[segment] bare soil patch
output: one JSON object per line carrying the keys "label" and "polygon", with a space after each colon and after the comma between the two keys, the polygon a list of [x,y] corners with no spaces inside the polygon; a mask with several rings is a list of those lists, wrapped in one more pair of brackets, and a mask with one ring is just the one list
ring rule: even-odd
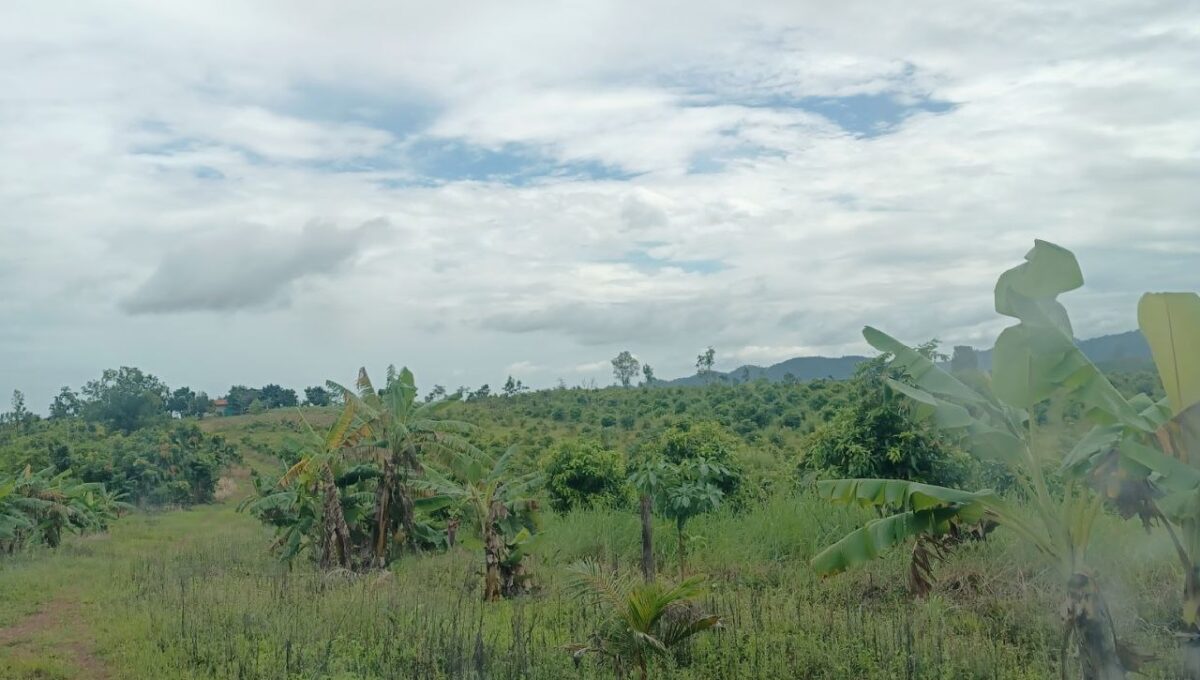
{"label": "bare soil patch", "polygon": [[18,649],[24,647],[36,647],[40,644],[38,638],[45,638],[48,632],[56,638],[54,648],[61,652],[79,671],[78,677],[99,680],[108,680],[112,677],[105,663],[95,652],[95,642],[81,615],[81,607],[77,601],[60,597],[44,605],[42,609],[7,627],[0,628],[0,646]]}

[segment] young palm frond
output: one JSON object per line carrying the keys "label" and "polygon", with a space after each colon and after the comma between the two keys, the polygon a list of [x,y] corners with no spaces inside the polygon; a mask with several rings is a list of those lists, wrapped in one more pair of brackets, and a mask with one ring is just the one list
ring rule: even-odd
{"label": "young palm frond", "polygon": [[596,562],[585,562],[571,567],[572,577],[569,588],[589,606],[597,607],[601,617],[595,633],[587,643],[577,643],[566,646],[577,662],[588,654],[597,654],[607,659],[618,674],[624,675],[635,668],[640,679],[648,678],[650,661],[655,657],[670,656],[681,644],[700,633],[721,626],[720,616],[701,614],[691,602],[704,591],[703,577],[694,577],[673,585],[658,582],[640,583],[613,573],[606,573]]}

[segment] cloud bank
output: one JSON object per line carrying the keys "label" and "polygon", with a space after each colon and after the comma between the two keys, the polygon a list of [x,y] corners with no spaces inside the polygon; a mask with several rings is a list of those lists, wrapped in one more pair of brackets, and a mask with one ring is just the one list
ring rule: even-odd
{"label": "cloud bank", "polygon": [[631,349],[667,378],[690,371],[697,352],[712,344],[724,369],[743,359],[774,360],[798,347],[830,355],[866,351],[858,331],[867,322],[912,341],[990,344],[1003,321],[991,312],[990,286],[1040,236],[1079,254],[1089,285],[1066,299],[1081,335],[1133,328],[1135,300],[1143,289],[1193,289],[1200,260],[1200,6],[1186,0],[968,4],[775,2],[689,3],[610,0],[547,6],[543,3],[392,4],[354,12],[317,2],[103,3],[67,9],[27,3],[0,9],[0,393],[20,387],[35,405],[115,364],[132,364],[217,393],[233,382],[284,382],[295,386],[351,377],[359,364],[409,363],[423,383],[502,383],[505,367],[531,366],[528,383],[552,385],[559,376],[607,379],[607,357]]}

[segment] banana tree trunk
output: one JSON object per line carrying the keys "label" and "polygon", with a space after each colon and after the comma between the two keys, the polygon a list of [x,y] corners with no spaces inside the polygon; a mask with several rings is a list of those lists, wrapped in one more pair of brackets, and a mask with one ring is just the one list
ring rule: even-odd
{"label": "banana tree trunk", "polygon": [[641,568],[644,579],[647,583],[655,581],[655,567],[653,551],[653,530],[651,497],[644,493],[640,499],[642,551],[641,556]]}
{"label": "banana tree trunk", "polygon": [[[1067,595],[1063,611],[1066,637],[1074,636],[1079,654],[1083,680],[1124,680],[1127,672],[1120,657],[1112,620],[1105,601],[1093,577],[1084,573],[1074,573],[1067,582]],[[1063,662],[1063,673],[1065,678],[1066,661],[1064,657]]]}
{"label": "banana tree trunk", "polygon": [[376,489],[376,493],[374,513],[374,528],[373,537],[374,547],[372,561],[374,567],[381,568],[386,565],[387,543],[390,532],[390,511],[391,493],[395,480],[395,467],[390,458],[384,461],[383,474]]}
{"label": "banana tree trunk", "polygon": [[501,564],[506,556],[506,548],[503,538],[495,525],[507,515],[507,509],[501,502],[493,501],[489,507],[487,516],[483,526],[483,536],[485,556],[484,590],[483,599],[488,602],[497,601],[502,598],[501,583]]}
{"label": "banana tree trunk", "polygon": [[415,509],[412,491],[408,484],[406,473],[399,481],[395,490],[396,501],[398,506],[400,525],[404,532],[403,546],[414,546],[416,534],[415,527]]}
{"label": "banana tree trunk", "polygon": [[506,598],[512,598],[528,593],[530,589],[530,579],[528,569],[525,562],[525,558],[512,564],[502,563],[500,571],[501,581],[501,595]]}
{"label": "banana tree trunk", "polygon": [[339,567],[349,569],[351,564],[350,531],[342,509],[339,492],[331,470],[326,468],[322,480],[324,504],[325,537],[320,567],[327,569],[331,567],[335,556]]}

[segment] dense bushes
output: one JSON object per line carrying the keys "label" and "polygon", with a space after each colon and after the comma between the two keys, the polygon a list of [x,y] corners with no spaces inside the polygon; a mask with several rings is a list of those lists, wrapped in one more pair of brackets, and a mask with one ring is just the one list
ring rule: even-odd
{"label": "dense bushes", "polygon": [[946,437],[928,425],[918,421],[910,415],[911,402],[893,394],[885,379],[898,376],[886,365],[886,356],[861,364],[849,386],[850,401],[829,421],[806,439],[800,469],[831,477],[904,479],[949,486],[961,484],[971,473],[969,459]]}
{"label": "dense bushes", "polygon": [[67,473],[84,482],[102,484],[108,492],[121,495],[128,502],[140,505],[185,504],[205,502],[212,499],[220,469],[238,454],[221,436],[203,434],[195,424],[179,422],[139,429],[126,434],[77,419],[39,421],[23,428],[0,428],[0,469],[12,473],[28,467],[37,470],[50,467],[56,474]]}
{"label": "dense bushes", "polygon": [[558,445],[543,463],[550,503],[555,510],[562,511],[579,507],[609,507],[621,500],[624,495],[625,467],[620,454],[616,451],[603,447],[599,442],[570,440]]}

